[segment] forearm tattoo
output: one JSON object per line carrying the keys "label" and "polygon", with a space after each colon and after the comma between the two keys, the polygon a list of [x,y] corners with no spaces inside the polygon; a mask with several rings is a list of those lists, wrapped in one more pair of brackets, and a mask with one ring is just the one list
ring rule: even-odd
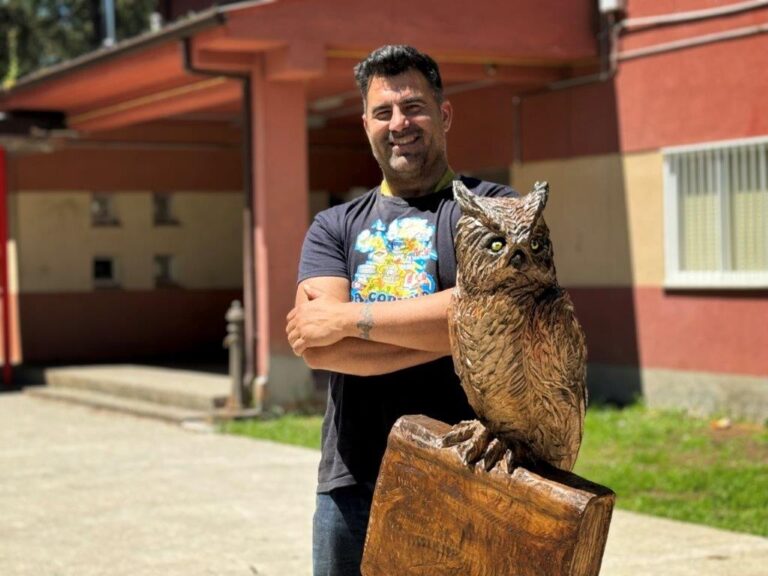
{"label": "forearm tattoo", "polygon": [[361,314],[361,318],[356,325],[360,333],[360,337],[366,340],[370,340],[370,332],[374,326],[372,311],[372,303],[368,302],[363,305]]}

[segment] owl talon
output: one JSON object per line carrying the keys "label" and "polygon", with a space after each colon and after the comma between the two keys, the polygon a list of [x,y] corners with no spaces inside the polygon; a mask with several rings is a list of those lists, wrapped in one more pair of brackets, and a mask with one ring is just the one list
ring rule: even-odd
{"label": "owl talon", "polygon": [[463,421],[453,426],[450,431],[445,434],[442,439],[441,442],[442,447],[451,447],[469,440],[478,430],[482,425],[478,420],[471,420],[469,421]]}
{"label": "owl talon", "polygon": [[503,452],[498,460],[493,467],[489,471],[492,473],[499,473],[507,475],[512,474],[518,465],[514,452],[508,449]]}
{"label": "owl talon", "polygon": [[[445,448],[453,448],[459,456],[463,464],[470,468],[480,465],[487,459],[488,453],[494,443],[498,444],[497,440],[493,438],[485,426],[478,420],[460,422],[456,425],[442,438],[441,445]],[[503,453],[503,446],[499,456]]]}
{"label": "owl talon", "polygon": [[487,447],[483,456],[477,463],[478,467],[487,472],[491,471],[502,459],[505,454],[506,448],[499,439],[494,438]]}

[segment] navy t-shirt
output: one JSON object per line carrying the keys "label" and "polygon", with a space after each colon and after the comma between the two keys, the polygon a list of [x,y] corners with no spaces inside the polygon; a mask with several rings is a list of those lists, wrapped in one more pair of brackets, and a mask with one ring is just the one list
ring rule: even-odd
{"label": "navy t-shirt", "polygon": [[[416,297],[451,288],[455,285],[456,268],[454,237],[460,209],[453,199],[452,185],[427,196],[408,199],[382,195],[378,187],[354,200],[318,213],[304,240],[299,270],[299,282],[313,277],[334,276],[350,280],[350,301],[382,301]],[[383,375],[364,377],[334,373],[330,374],[328,401],[322,429],[322,454],[319,470],[318,492],[328,492],[339,487],[375,481],[384,452],[389,431],[396,420],[405,414],[422,414],[451,424],[475,417],[455,374],[451,357],[447,356],[431,362]],[[483,196],[515,196],[510,187],[461,176],[465,185],[476,194]]]}

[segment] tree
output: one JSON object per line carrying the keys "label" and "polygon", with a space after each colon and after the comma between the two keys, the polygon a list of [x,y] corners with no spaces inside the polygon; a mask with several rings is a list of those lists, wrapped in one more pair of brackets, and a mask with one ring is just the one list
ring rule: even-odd
{"label": "tree", "polygon": [[[37,70],[72,58],[100,47],[102,39],[102,0],[0,0],[0,74],[5,88],[11,87],[17,79]],[[149,30],[149,16],[156,6],[157,0],[115,0],[116,20],[116,34],[119,41]]]}

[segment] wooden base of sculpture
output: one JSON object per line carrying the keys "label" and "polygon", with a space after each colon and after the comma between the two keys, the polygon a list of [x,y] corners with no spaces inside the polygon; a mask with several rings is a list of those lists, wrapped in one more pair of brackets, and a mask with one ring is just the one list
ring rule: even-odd
{"label": "wooden base of sculpture", "polygon": [[471,470],[462,464],[455,450],[439,447],[439,440],[450,428],[447,424],[422,416],[405,416],[393,426],[377,483],[366,542],[362,571],[364,576],[454,575],[459,576],[598,576],[615,499],[612,490],[589,482],[573,474],[550,468],[526,469],[518,466],[511,474],[499,471],[488,472]]}

